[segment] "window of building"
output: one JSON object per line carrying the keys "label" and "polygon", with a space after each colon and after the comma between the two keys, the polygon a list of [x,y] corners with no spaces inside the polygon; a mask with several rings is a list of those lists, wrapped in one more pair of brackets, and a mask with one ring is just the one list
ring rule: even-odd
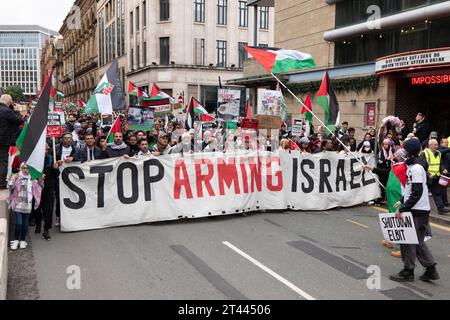
{"label": "window of building", "polygon": [[134,12],[130,12],[130,33],[132,36],[134,32],[133,30],[134,26],[133,13]]}
{"label": "window of building", "polygon": [[160,0],[160,21],[168,21],[170,17],[170,11],[169,4],[169,0]]}
{"label": "window of building", "polygon": [[205,64],[205,39],[199,38],[194,38],[194,65],[200,66],[204,66]]}
{"label": "window of building", "polygon": [[204,23],[205,21],[205,0],[194,0],[194,20],[195,22]]}
{"label": "window of building", "polygon": [[226,25],[227,23],[227,0],[217,0],[218,16],[217,24],[222,25]]}
{"label": "window of building", "polygon": [[138,7],[140,6],[136,7],[136,31],[138,32],[140,29],[140,7]]}
{"label": "window of building", "polygon": [[259,28],[262,29],[269,29],[269,7],[263,6],[259,8]]}
{"label": "window of building", "polygon": [[140,67],[140,45],[138,44],[136,48],[137,65],[138,70]]}
{"label": "window of building", "polygon": [[143,26],[146,27],[147,25],[147,4],[146,0],[144,0],[142,4],[143,12]]}
{"label": "window of building", "polygon": [[238,43],[239,63],[239,68],[243,68],[244,63],[248,58],[248,52],[243,48],[248,44],[244,42],[240,42]]}
{"label": "window of building", "polygon": [[218,40],[217,43],[217,67],[221,67],[225,68],[227,65],[227,42],[225,41]]}
{"label": "window of building", "polygon": [[131,70],[134,70],[134,49],[132,48],[129,50],[131,51],[130,54],[130,66]]}
{"label": "window of building", "polygon": [[242,27],[248,27],[248,12],[247,1],[239,1],[239,26]]}
{"label": "window of building", "polygon": [[117,0],[117,52],[119,57],[124,55],[125,53],[125,12],[124,1],[126,0]]}
{"label": "window of building", "polygon": [[268,48],[268,44],[266,44],[260,43],[259,46],[261,48]]}
{"label": "window of building", "polygon": [[164,37],[160,38],[160,64],[163,65],[169,65],[170,59],[170,38],[168,37]]}

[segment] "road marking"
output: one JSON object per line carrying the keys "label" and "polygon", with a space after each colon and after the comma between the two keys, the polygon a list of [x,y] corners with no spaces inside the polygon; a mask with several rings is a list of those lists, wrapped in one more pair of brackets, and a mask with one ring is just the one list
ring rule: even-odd
{"label": "road marking", "polygon": [[290,282],[286,279],[275,272],[261,263],[244,252],[230,243],[226,241],[222,242],[222,243],[243,257],[248,260],[267,273],[276,279],[307,300],[316,300],[316,299]]}
{"label": "road marking", "polygon": [[375,206],[371,206],[372,208],[382,212],[388,213],[389,211],[387,209]]}
{"label": "road marking", "polygon": [[349,219],[345,220],[347,221],[354,224],[362,227],[367,229],[370,228],[369,226],[365,225]]}
{"label": "road marking", "polygon": [[430,225],[438,229],[445,231],[450,232],[450,228],[437,224],[433,223],[430,223]]}

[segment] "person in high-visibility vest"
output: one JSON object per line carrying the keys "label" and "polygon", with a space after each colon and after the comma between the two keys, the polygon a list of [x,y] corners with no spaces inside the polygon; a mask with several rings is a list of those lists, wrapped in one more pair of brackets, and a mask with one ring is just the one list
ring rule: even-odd
{"label": "person in high-visibility vest", "polygon": [[443,190],[439,183],[440,176],[444,169],[442,165],[442,157],[441,153],[438,149],[440,145],[436,139],[431,139],[428,144],[428,148],[424,150],[421,156],[423,160],[427,163],[428,167],[427,174],[429,182],[429,188],[431,192],[439,214],[450,212],[450,209],[446,209],[442,198],[442,194]]}

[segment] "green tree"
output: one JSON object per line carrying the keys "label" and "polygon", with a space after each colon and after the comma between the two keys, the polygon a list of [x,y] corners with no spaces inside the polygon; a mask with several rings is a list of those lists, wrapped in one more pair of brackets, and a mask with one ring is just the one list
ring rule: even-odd
{"label": "green tree", "polygon": [[23,90],[19,85],[13,85],[3,90],[3,94],[9,94],[15,102],[16,101],[22,100],[24,99]]}

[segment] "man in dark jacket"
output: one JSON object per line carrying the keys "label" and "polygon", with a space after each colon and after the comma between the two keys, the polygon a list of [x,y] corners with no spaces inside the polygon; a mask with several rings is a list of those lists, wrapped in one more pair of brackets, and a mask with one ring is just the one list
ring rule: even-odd
{"label": "man in dark jacket", "polygon": [[425,117],[422,113],[418,113],[416,117],[416,121],[414,124],[414,133],[415,135],[419,140],[422,145],[429,137],[430,131],[430,127],[428,123],[425,119]]}
{"label": "man in dark jacket", "polygon": [[9,149],[10,147],[15,145],[20,129],[20,124],[21,126],[24,122],[23,118],[12,109],[14,105],[11,96],[7,95],[3,95],[0,99],[0,189],[6,189],[7,184],[6,180],[8,167]]}
{"label": "man in dark jacket", "polygon": [[108,144],[106,152],[107,152],[108,156],[108,158],[115,158],[125,156],[130,156],[131,152],[130,147],[126,145],[123,141],[123,134],[120,132],[116,132],[114,135],[114,143]]}
{"label": "man in dark jacket", "polygon": [[44,187],[42,193],[41,199],[41,203],[36,213],[35,220],[36,226],[35,233],[40,235],[41,231],[42,220],[44,220],[44,229],[43,238],[49,242],[51,238],[49,231],[51,230],[55,199],[55,187],[57,186],[59,174],[59,171],[54,163],[53,156],[49,152],[50,147],[47,143],[46,148],[46,154],[44,164],[44,176],[45,174]]}
{"label": "man in dark jacket", "polygon": [[95,145],[95,139],[93,134],[88,134],[85,136],[85,140],[86,146],[78,151],[77,160],[77,161],[81,161],[82,163],[95,160],[99,160],[103,159],[108,158],[108,157],[107,153],[96,146]]}
{"label": "man in dark jacket", "polygon": [[[78,152],[75,144],[73,141],[73,137],[71,133],[65,133],[63,136],[62,142],[56,146],[56,167],[58,168],[64,163],[70,163],[74,161],[78,161]],[[56,216],[55,226],[59,226],[60,222],[60,207],[59,186],[59,182],[58,180],[55,186],[56,202],[56,208],[55,212]]]}

